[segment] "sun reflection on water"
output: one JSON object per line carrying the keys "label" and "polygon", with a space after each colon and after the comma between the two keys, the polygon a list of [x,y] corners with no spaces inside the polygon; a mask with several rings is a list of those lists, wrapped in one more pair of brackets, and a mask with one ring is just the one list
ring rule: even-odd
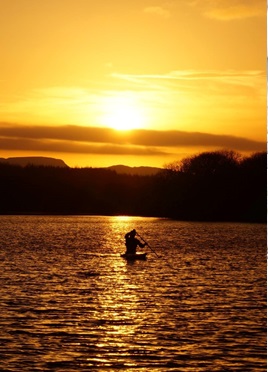
{"label": "sun reflection on water", "polygon": [[[1,248],[0,273],[1,287],[0,321],[2,336],[0,370],[29,371],[36,365],[36,371],[69,371],[106,370],[143,371],[157,370],[185,371],[263,371],[266,366],[266,303],[265,289],[266,281],[266,226],[238,224],[197,224],[126,216],[108,217],[23,217],[7,216],[1,218]],[[146,261],[127,262],[119,256],[124,248],[124,234],[134,228],[144,236],[155,250],[161,254],[161,260],[152,253]]]}
{"label": "sun reflection on water", "polygon": [[[114,274],[104,276],[99,284],[101,288],[98,292],[98,320],[100,324],[99,329],[100,339],[96,346],[99,348],[100,352],[96,357],[105,367],[109,367],[109,363],[114,360],[120,364],[121,359],[124,360],[124,365],[135,366],[136,364],[133,358],[138,352],[140,347],[137,342],[140,326],[143,321],[143,312],[140,306],[143,304],[141,292],[139,286],[136,282],[135,272],[133,266],[129,266],[124,260],[113,260],[111,263],[111,272]],[[107,359],[103,358],[103,350],[106,353]]]}

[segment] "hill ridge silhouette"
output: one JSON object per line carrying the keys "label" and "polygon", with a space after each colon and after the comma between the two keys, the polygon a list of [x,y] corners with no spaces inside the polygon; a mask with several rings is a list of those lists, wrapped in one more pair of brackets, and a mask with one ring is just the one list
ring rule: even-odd
{"label": "hill ridge silhouette", "polygon": [[146,166],[134,166],[134,167],[123,165],[119,165],[110,166],[104,169],[107,169],[112,170],[119,174],[138,175],[148,176],[155,175],[163,170],[162,168]]}
{"label": "hill ridge silhouette", "polygon": [[[0,162],[9,164],[14,165],[18,165],[23,167],[31,165],[38,166],[42,166],[65,167],[69,167],[63,160],[51,157],[35,156],[28,157],[18,157],[0,158]],[[136,166],[132,167],[121,164],[115,165],[101,168],[104,169],[112,170],[119,174],[149,176],[154,175],[158,173],[163,170],[162,168],[147,166]],[[93,168],[100,168],[98,167],[90,167]]]}
{"label": "hill ridge silhouette", "polygon": [[50,157],[34,156],[30,156],[32,157],[18,157],[0,158],[0,162],[5,163],[7,163],[13,165],[19,165],[23,167],[31,165],[38,166],[45,166],[64,167],[68,167],[68,166],[62,159],[58,159]]}

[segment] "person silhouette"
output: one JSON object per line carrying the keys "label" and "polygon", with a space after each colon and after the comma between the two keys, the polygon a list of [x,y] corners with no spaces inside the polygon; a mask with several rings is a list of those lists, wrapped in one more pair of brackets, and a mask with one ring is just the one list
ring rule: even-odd
{"label": "person silhouette", "polygon": [[135,237],[136,235],[136,231],[134,228],[132,231],[128,232],[125,236],[126,251],[125,254],[129,254],[133,255],[136,254],[137,245],[138,246],[142,248],[146,246],[147,244],[148,243],[143,243]]}

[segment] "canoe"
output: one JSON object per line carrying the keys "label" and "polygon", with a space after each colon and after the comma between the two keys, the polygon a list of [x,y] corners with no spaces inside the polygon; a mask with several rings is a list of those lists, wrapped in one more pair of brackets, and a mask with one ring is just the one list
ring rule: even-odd
{"label": "canoe", "polygon": [[129,254],[123,253],[125,254],[121,254],[121,257],[126,259],[127,260],[133,261],[136,260],[146,260],[147,253],[143,253]]}

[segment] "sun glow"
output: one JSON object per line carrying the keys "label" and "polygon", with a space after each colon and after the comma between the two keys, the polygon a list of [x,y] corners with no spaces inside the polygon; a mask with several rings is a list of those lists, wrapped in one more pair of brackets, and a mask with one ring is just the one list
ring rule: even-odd
{"label": "sun glow", "polygon": [[101,124],[117,130],[129,130],[134,129],[143,128],[146,123],[144,110],[141,105],[135,97],[124,96],[120,95],[116,95],[114,96],[105,98],[102,104],[102,111],[103,113],[100,118]]}

